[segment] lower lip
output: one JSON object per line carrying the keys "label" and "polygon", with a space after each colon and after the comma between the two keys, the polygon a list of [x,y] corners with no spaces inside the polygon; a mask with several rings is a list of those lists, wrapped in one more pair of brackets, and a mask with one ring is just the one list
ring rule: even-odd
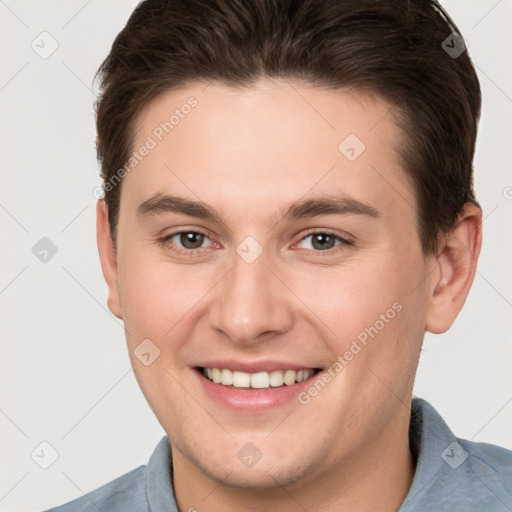
{"label": "lower lip", "polygon": [[243,389],[230,386],[226,386],[212,382],[199,371],[195,369],[193,371],[207,394],[211,399],[220,404],[240,412],[252,412],[256,413],[266,411],[290,402],[294,400],[298,403],[297,396],[307,388],[318,375],[318,371],[304,381],[289,386],[285,385],[278,387],[272,387],[264,389]]}

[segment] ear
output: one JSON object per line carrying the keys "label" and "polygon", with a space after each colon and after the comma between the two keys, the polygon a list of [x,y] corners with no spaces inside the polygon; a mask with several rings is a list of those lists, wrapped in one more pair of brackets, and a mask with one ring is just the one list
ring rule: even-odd
{"label": "ear", "polygon": [[435,258],[433,276],[430,289],[429,305],[427,313],[425,330],[436,334],[440,334],[448,330],[452,325],[464,304],[474,279],[482,242],[482,213],[479,207],[471,203],[467,203],[456,224],[451,231],[442,238],[438,253]]}
{"label": "ear", "polygon": [[100,199],[97,203],[97,241],[102,270],[106,282],[109,290],[108,297],[108,306],[113,315],[121,319],[122,318],[120,301],[118,288],[117,261],[117,255],[114,245],[112,241],[108,219],[108,210],[104,200]]}

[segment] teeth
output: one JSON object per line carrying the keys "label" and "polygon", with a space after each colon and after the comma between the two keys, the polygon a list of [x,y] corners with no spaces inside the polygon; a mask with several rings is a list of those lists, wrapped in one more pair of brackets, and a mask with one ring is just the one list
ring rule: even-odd
{"label": "teeth", "polygon": [[233,386],[236,387],[250,387],[251,377],[249,373],[234,371],[232,375],[233,375]]}
{"label": "teeth", "polygon": [[251,375],[250,379],[252,389],[253,388],[267,388],[270,386],[270,382],[269,373],[267,372],[259,372]]}
{"label": "teeth", "polygon": [[221,371],[217,368],[213,368],[212,371],[212,379],[214,383],[220,383],[221,381]]}
{"label": "teeth", "polygon": [[233,373],[229,370],[224,368],[221,372],[221,384],[226,385],[232,385],[233,383]]}
{"label": "teeth", "polygon": [[284,384],[289,385],[291,385],[295,383],[297,376],[297,372],[296,372],[293,370],[287,370],[284,374],[283,380],[284,378]]}
{"label": "teeth", "polygon": [[264,371],[250,374],[245,372],[236,371],[232,371],[228,369],[210,368],[205,368],[203,371],[204,376],[215,383],[233,387],[244,388],[267,389],[270,387],[280,387],[284,385],[292,385],[303,381],[309,378],[315,371],[311,369],[302,369],[298,371],[292,370],[278,370],[270,372]]}
{"label": "teeth", "polygon": [[275,371],[272,371],[269,376],[269,380],[270,386],[274,387],[278,387],[283,385],[284,381],[283,372],[279,370]]}

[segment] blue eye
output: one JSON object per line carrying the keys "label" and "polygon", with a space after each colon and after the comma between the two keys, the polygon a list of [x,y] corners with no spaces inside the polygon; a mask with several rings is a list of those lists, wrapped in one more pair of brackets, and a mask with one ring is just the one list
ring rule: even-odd
{"label": "blue eye", "polygon": [[[189,231],[181,231],[170,234],[158,240],[159,244],[172,252],[181,255],[201,254],[203,250],[215,245],[210,239],[208,235],[200,231],[191,230]],[[352,242],[336,234],[325,231],[316,231],[310,233],[303,237],[297,245],[303,249],[317,253],[326,252],[329,254],[337,250],[341,250],[348,246],[353,246]],[[208,244],[204,245],[206,241]]]}
{"label": "blue eye", "polygon": [[306,236],[302,238],[301,243],[309,239],[311,239],[308,249],[318,251],[326,251],[334,248],[340,245],[353,245],[349,241],[337,235],[327,232],[322,232],[318,231],[318,232],[311,233]]}

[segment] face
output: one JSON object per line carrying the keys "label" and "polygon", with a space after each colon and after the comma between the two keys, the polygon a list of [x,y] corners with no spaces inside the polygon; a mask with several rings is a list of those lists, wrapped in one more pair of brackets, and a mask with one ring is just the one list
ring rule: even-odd
{"label": "face", "polygon": [[[195,84],[167,93],[148,105],[138,119],[133,150],[145,154],[123,179],[119,217],[115,285],[111,285],[110,308],[124,320],[133,368],[143,392],[170,439],[174,453],[209,477],[234,486],[260,488],[315,479],[336,468],[355,468],[392,449],[397,430],[407,432],[411,392],[428,310],[429,270],[419,240],[414,193],[407,180],[396,149],[402,137],[388,104],[378,98],[340,91],[328,91],[295,82],[263,80],[250,89],[234,89],[222,84]],[[164,124],[175,113],[171,128]]]}

